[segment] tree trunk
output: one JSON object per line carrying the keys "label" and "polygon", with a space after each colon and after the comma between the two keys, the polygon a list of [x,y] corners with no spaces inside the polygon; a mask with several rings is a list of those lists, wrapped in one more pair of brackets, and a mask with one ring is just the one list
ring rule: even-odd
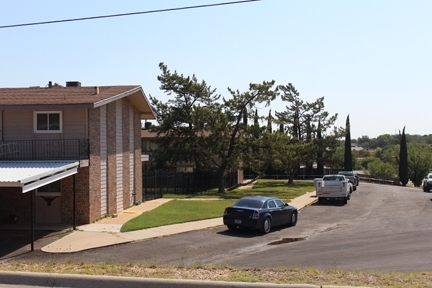
{"label": "tree trunk", "polygon": [[293,185],[294,180],[295,172],[290,172],[289,177],[288,185]]}
{"label": "tree trunk", "polygon": [[222,193],[221,194],[225,192],[225,184],[224,173],[221,169],[218,174],[218,193]]}

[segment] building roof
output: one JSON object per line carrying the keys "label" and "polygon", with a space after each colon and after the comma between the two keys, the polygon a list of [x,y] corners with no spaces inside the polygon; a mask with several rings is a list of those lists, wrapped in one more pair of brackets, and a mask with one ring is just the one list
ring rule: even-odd
{"label": "building roof", "polygon": [[77,170],[79,166],[79,161],[71,161],[65,160],[63,161],[0,161],[0,187],[21,187],[23,193],[27,192],[48,184],[64,178],[77,173]]}
{"label": "building roof", "polygon": [[144,91],[139,85],[130,85],[128,86],[85,86],[71,87],[55,86],[43,88],[38,87],[22,88],[0,88],[0,110],[17,109],[54,109],[77,108],[96,108],[122,98],[126,97],[137,110],[141,113],[142,119],[156,119]]}
{"label": "building roof", "polygon": [[156,132],[151,132],[147,129],[142,129],[141,132],[141,138],[146,138],[151,139],[156,138],[157,134]]}

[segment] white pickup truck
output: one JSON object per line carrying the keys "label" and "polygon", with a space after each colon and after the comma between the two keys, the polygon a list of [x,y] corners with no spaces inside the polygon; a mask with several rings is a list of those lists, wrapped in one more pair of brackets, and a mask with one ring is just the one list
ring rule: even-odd
{"label": "white pickup truck", "polygon": [[343,204],[347,204],[347,202],[350,198],[353,188],[352,184],[349,181],[344,175],[326,175],[321,179],[315,179],[316,191],[316,195],[320,204],[325,200],[342,200]]}

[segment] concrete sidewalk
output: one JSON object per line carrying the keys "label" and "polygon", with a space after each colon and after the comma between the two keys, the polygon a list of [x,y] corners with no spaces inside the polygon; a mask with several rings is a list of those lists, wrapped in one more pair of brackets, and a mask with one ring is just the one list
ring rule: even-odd
{"label": "concrete sidewalk", "polygon": [[[129,232],[119,232],[122,225],[131,219],[137,217],[142,213],[153,209],[171,200],[162,198],[154,200],[147,201],[137,206],[134,206],[122,212],[116,217],[103,219],[93,224],[78,226],[77,230],[46,246],[42,247],[42,251],[50,253],[71,253],[101,247],[143,240],[197,230],[215,227],[223,225],[222,217],[212,219],[183,223],[164,226]],[[303,208],[310,205],[316,201],[315,190],[292,200],[289,204],[295,206],[299,211]]]}

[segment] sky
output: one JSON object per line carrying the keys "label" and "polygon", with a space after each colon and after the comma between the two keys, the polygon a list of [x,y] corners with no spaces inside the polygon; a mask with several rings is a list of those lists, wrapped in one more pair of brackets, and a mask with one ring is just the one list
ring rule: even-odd
{"label": "sky", "polygon": [[[336,126],[345,127],[346,116],[350,118],[352,140],[364,136],[374,138],[380,135],[399,133],[405,126],[407,134],[432,134],[428,119],[432,109],[429,99],[432,95],[432,0],[263,0],[252,2],[193,9],[81,21],[0,29],[0,88],[44,86],[50,81],[63,85],[68,81],[80,81],[83,86],[128,85],[141,85],[145,93],[166,101],[173,98],[159,89],[160,62],[165,63],[170,70],[187,76],[195,74],[199,81],[203,80],[224,97],[229,98],[228,87],[241,92],[247,91],[250,83],[275,80],[277,85],[293,84],[299,92],[302,100],[310,102],[324,96],[325,110],[332,115],[338,114]],[[1,0],[0,5],[0,26],[86,17],[166,9],[220,3],[237,2],[230,0],[124,0],[62,0]],[[269,107],[260,106],[258,113],[264,117],[271,108],[272,113],[285,111],[288,104],[277,98]]]}

